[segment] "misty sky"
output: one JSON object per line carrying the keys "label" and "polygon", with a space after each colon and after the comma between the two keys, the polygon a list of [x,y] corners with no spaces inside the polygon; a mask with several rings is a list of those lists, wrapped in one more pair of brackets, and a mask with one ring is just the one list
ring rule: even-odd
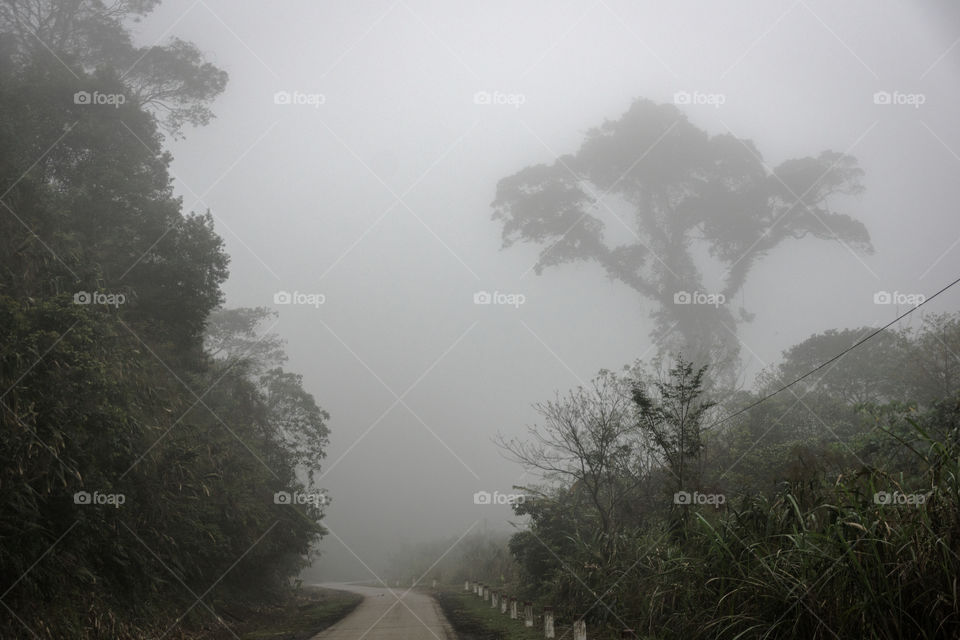
{"label": "misty sky", "polygon": [[[880,290],[929,294],[955,279],[960,251],[960,118],[960,13],[952,3],[787,1],[725,2],[363,2],[169,0],[136,29],[142,45],[175,35],[193,42],[231,76],[227,90],[213,106],[218,119],[172,144],[177,191],[190,211],[210,208],[232,259],[227,306],[272,306],[277,291],[324,294],[323,306],[281,305],[275,331],[288,340],[289,369],[304,374],[305,386],[331,415],[332,438],[321,484],[333,495],[317,575],[329,579],[370,578],[356,556],[378,572],[397,542],[459,535],[471,527],[507,528],[508,507],[473,505],[475,490],[506,491],[526,477],[491,442],[497,432],[516,435],[535,418],[530,406],[609,368],[652,356],[650,304],[591,264],[568,265],[537,276],[532,270],[539,248],[522,244],[502,252],[499,226],[489,218],[497,180],[577,149],[587,129],[621,116],[636,97],[671,103],[677,92],[722,95],[722,105],[683,105],[691,121],[712,134],[728,132],[754,141],[768,166],[830,149],[855,155],[865,171],[865,194],[830,204],[866,223],[876,254],[859,255],[840,243],[808,239],[783,243],[755,267],[737,303],[757,316],[741,328],[746,385],[783,350],[818,331],[888,322],[899,309],[873,303]],[[525,304],[477,306],[472,297],[481,290],[523,294]],[[873,103],[878,91],[922,97],[923,105]],[[930,311],[956,310],[960,294],[952,291],[930,304]],[[304,104],[276,104],[276,92],[298,96]],[[476,93],[487,92],[503,104],[476,104]]]}

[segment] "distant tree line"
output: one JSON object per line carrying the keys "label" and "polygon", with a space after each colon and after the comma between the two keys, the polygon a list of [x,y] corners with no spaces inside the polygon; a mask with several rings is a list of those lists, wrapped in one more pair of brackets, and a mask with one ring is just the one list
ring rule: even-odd
{"label": "distant tree line", "polygon": [[[393,551],[382,574],[382,578],[392,588],[395,582],[405,589],[415,582],[422,586],[431,586],[434,579],[441,585],[462,584],[466,581],[476,579],[480,573],[477,568],[482,566],[482,573],[491,585],[515,583],[518,579],[519,568],[510,553],[508,543],[511,534],[507,531],[489,530],[477,526],[463,535],[425,542],[403,544]],[[371,576],[371,583],[378,583],[378,577]]]}

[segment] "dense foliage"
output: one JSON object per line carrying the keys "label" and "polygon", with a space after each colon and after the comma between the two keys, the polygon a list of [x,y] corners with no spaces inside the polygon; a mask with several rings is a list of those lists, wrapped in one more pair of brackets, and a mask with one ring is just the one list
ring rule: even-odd
{"label": "dense foliage", "polygon": [[[149,11],[156,2],[10,2],[0,10],[0,446],[0,581],[2,585],[1,637],[177,637],[185,625],[221,625],[215,603],[225,598],[277,589],[300,569],[313,541],[321,534],[322,498],[298,505],[276,504],[274,493],[318,491],[310,485],[327,440],[326,418],[297,376],[283,371],[269,354],[213,350],[203,344],[207,327],[223,345],[243,342],[244,330],[223,321],[221,286],[229,263],[209,215],[185,213],[172,191],[162,133],[209,120],[208,102],[225,86],[226,74],[205,62],[191,46],[181,42],[140,50],[131,45],[123,21]],[[263,311],[249,310],[254,325],[263,319]]]}
{"label": "dense foliage", "polygon": [[[563,618],[585,616],[599,636],[627,626],[649,638],[848,638],[954,638],[960,631],[956,576],[960,574],[960,366],[960,315],[929,315],[919,330],[882,333],[828,369],[730,420],[720,419],[793,379],[868,333],[869,329],[824,332],[785,351],[783,361],[763,374],[758,390],[716,399],[702,372],[680,358],[657,373],[636,364],[619,374],[604,372],[590,385],[537,407],[543,418],[526,440],[502,442],[506,450],[545,479],[544,485],[524,488],[536,498],[514,508],[529,524],[508,542],[517,567],[509,591],[557,608]],[[477,562],[475,580],[494,581]]]}

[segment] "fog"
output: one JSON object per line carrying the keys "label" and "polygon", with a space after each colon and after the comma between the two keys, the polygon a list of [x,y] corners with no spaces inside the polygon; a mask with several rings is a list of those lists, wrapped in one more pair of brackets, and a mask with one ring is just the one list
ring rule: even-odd
{"label": "fog", "polygon": [[[328,529],[309,577],[326,580],[373,579],[403,543],[458,536],[471,529],[509,530],[512,513],[506,505],[474,505],[475,491],[505,491],[533,479],[494,446],[495,434],[518,435],[537,418],[530,404],[587,381],[598,371],[656,356],[650,302],[587,261],[534,272],[540,248],[520,242],[505,250],[491,208],[499,179],[577,150],[587,130],[620,117],[638,97],[673,105],[678,94],[723,96],[708,103],[678,105],[694,125],[713,135],[728,132],[754,142],[768,167],[829,149],[854,155],[864,171],[862,195],[831,200],[832,207],[866,224],[875,252],[869,256],[840,241],[787,240],[754,265],[737,302],[756,316],[739,327],[744,387],[788,347],[823,329],[885,324],[906,308],[873,303],[876,291],[932,294],[955,278],[960,239],[959,182],[960,12],[952,3],[777,1],[716,3],[616,2],[446,3],[421,1],[322,3],[294,0],[267,4],[203,0],[169,0],[135,29],[141,45],[175,36],[193,42],[231,77],[226,91],[212,104],[217,119],[171,143],[176,191],[189,211],[210,210],[231,258],[227,307],[271,306],[280,313],[273,330],[287,340],[288,369],[304,374],[304,386],[330,414],[331,439],[320,482],[334,497],[323,523]],[[323,305],[273,305],[280,291],[323,294]],[[473,304],[478,291],[523,295],[518,306]],[[875,92],[923,96],[922,104],[875,104]],[[923,308],[924,313],[957,309],[958,293],[952,290]]]}

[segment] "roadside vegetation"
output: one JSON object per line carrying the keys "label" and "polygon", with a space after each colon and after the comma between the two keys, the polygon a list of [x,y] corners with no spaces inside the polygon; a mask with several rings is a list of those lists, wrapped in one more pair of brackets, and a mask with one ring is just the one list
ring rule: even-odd
{"label": "roadside vegetation", "polygon": [[[536,406],[542,418],[523,439],[500,441],[505,451],[544,479],[540,484],[516,488],[528,498],[513,508],[523,524],[503,547],[495,539],[469,547],[489,550],[487,563],[464,552],[437,566],[454,586],[469,578],[556,609],[559,624],[584,616],[593,637],[617,637],[622,628],[633,628],[640,638],[954,638],[960,633],[960,423],[960,316],[928,314],[919,330],[882,333],[821,372],[745,411],[739,412],[868,334],[869,328],[820,333],[785,351],[782,362],[765,370],[756,391],[729,392],[711,383],[709,368],[696,368],[681,357],[659,367],[638,363],[620,372],[602,372],[589,384]],[[503,550],[509,550],[510,566],[503,566]]]}
{"label": "roadside vegetation", "polygon": [[[259,603],[247,609],[242,609],[230,613],[235,622],[231,629],[242,640],[307,640],[345,617],[363,601],[362,595],[343,591],[314,587],[301,587],[276,604],[270,605]],[[232,638],[231,632],[221,629],[211,629],[213,638],[222,639]]]}
{"label": "roadside vegetation", "polygon": [[542,629],[525,627],[521,620],[513,620],[501,612],[499,607],[494,608],[471,592],[458,591],[453,589],[439,591],[435,596],[444,614],[455,630],[459,640],[543,640]]}
{"label": "roadside vegetation", "polygon": [[222,309],[228,259],[209,212],[189,212],[174,194],[164,140],[211,119],[210,102],[225,88],[227,74],[206,61],[194,45],[178,40],[145,48],[133,46],[127,26],[156,7],[157,0],[115,3],[13,0],[0,7],[0,363],[0,579],[3,585],[0,638],[187,638],[197,629],[228,626],[226,611],[236,602],[281,602],[320,535],[324,500],[277,503],[277,494],[322,495],[312,478],[327,445],[327,415],[302,388],[299,376],[283,370],[282,344],[263,330],[268,311]]}

